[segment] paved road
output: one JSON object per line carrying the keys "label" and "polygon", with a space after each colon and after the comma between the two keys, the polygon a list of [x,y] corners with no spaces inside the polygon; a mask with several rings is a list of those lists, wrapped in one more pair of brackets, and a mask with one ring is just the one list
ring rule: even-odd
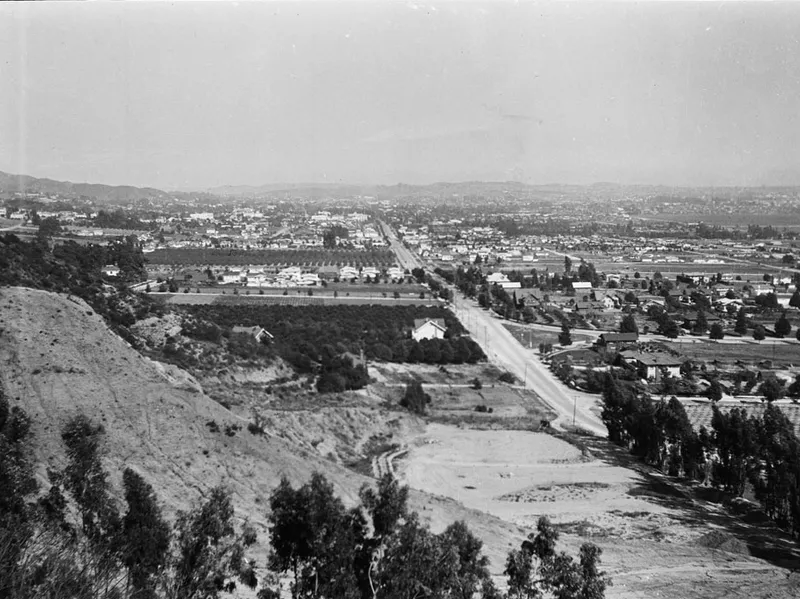
{"label": "paved road", "polygon": [[[453,310],[478,343],[482,346],[491,360],[512,373],[529,389],[534,390],[558,415],[553,425],[561,427],[572,424],[573,418],[576,426],[603,437],[607,435],[607,430],[600,419],[589,410],[597,404],[597,397],[565,387],[537,358],[532,351],[523,347],[503,325],[502,320],[493,318],[488,312],[480,308],[471,300],[464,298],[452,287],[454,297]],[[418,257],[399,242],[395,233],[386,223],[381,221],[381,226],[404,269],[425,266]]]}
{"label": "paved road", "polygon": [[398,259],[401,268],[411,270],[415,268],[424,268],[424,263],[415,253],[411,251],[400,241],[395,232],[388,224],[383,221],[378,221],[381,227],[390,244],[390,247],[394,252]]}
{"label": "paved road", "polygon": [[532,350],[523,347],[503,325],[503,321],[492,317],[488,312],[476,306],[472,300],[464,299],[457,292],[453,306],[457,316],[492,360],[514,374],[527,388],[535,391],[558,415],[553,425],[562,427],[573,424],[573,417],[576,426],[603,437],[607,436],[607,430],[599,417],[589,410],[597,405],[597,397],[568,388],[555,377],[544,364],[538,360]]}

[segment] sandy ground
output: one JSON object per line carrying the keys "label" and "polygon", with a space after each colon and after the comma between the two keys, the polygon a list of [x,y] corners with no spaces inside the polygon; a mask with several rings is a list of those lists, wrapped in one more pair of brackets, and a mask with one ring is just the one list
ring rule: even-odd
{"label": "sandy ground", "polygon": [[549,434],[523,431],[481,431],[461,429],[445,425],[431,424],[424,435],[414,440],[412,449],[399,465],[398,472],[406,483],[413,488],[454,498],[469,507],[481,510],[522,526],[532,526],[540,514],[549,514],[554,521],[566,522],[585,519],[602,521],[596,505],[602,504],[604,510],[637,511],[650,510],[651,506],[645,502],[625,495],[628,488],[640,482],[636,472],[596,460],[586,461],[578,448]]}
{"label": "sandy ground", "polygon": [[[581,542],[592,541],[603,549],[603,567],[612,577],[615,585],[607,591],[607,597],[785,597],[800,597],[799,581],[787,570],[747,554],[728,553],[697,545],[701,537],[713,530],[728,530],[729,517],[716,507],[696,505],[690,500],[670,497],[675,491],[664,477],[637,466],[614,448],[607,453],[594,452],[606,442],[592,441],[587,455],[572,444],[548,434],[522,431],[471,430],[433,423],[410,443],[410,451],[395,466],[400,478],[412,488],[457,500],[465,506],[496,517],[517,527],[525,534],[533,530],[540,515],[547,515],[560,531],[564,547],[574,552]],[[494,556],[491,568],[501,585],[503,561]]]}

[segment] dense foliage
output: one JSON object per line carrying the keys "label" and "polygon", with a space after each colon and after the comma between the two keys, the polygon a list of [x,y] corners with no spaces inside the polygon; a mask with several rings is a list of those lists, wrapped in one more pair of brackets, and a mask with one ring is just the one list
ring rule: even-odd
{"label": "dense foliage", "polygon": [[[361,505],[348,510],[334,492],[331,484],[322,475],[314,474],[308,483],[296,489],[285,478],[270,497],[270,532],[273,550],[269,563],[270,569],[279,574],[290,575],[292,597],[375,599],[436,598],[471,599],[477,595],[485,599],[503,597],[490,580],[487,558],[482,555],[482,544],[462,521],[453,523],[440,534],[433,534],[406,506],[408,491],[387,475],[379,481],[377,491],[365,485],[360,492]],[[520,548],[509,553],[506,569],[509,585],[509,598],[540,597],[545,590],[565,599],[602,599],[609,582],[604,573],[598,571],[600,549],[588,542],[581,547],[579,561],[555,549],[558,534],[546,518],[540,518],[536,534],[531,534]],[[261,591],[261,599],[277,597],[277,590]]]}
{"label": "dense foliage", "polygon": [[[113,329],[129,342],[136,343],[126,328],[157,307],[146,297],[131,293],[126,286],[127,281],[140,280],[144,275],[144,259],[140,246],[134,237],[113,241],[105,246],[92,244],[82,245],[71,241],[50,246],[46,241],[38,240],[26,242],[11,234],[0,237],[0,286],[20,286],[70,294],[84,300],[99,314],[105,318]],[[104,279],[100,270],[107,264],[117,264],[121,270],[120,276],[113,279]]]}
{"label": "dense foliage", "polygon": [[138,472],[128,468],[122,473],[124,505],[116,501],[101,459],[104,430],[79,414],[64,425],[61,436],[66,449],[67,462],[63,471],[48,470],[50,487],[41,493],[33,476],[33,464],[22,456],[29,455],[30,423],[23,412],[0,397],[0,599],[86,599],[217,598],[222,591],[233,591],[239,582],[254,589],[257,583],[252,562],[245,558],[245,549],[256,541],[255,531],[247,524],[237,533],[234,526],[230,493],[221,487],[213,489],[203,503],[191,511],[179,513],[174,527],[165,520],[153,489]]}
{"label": "dense foliage", "polygon": [[693,430],[682,404],[674,397],[656,402],[630,385],[626,385],[611,375],[605,374],[602,419],[608,428],[609,440],[628,449],[644,461],[674,476],[682,475],[689,478],[706,481],[736,496],[742,496],[749,484],[768,517],[789,530],[796,536],[800,536],[800,443],[790,422],[777,406],[769,402],[760,418],[747,416],[745,409],[735,408],[725,414],[713,403],[712,430]]}
{"label": "dense foliage", "polygon": [[[485,354],[473,340],[463,335],[465,331],[457,319],[448,311],[440,307],[375,305],[365,306],[342,305],[326,306],[242,305],[226,306],[204,305],[187,308],[196,318],[213,323],[223,329],[229,329],[235,326],[262,326],[274,336],[273,344],[277,353],[301,371],[309,372],[327,356],[336,356],[346,352],[358,356],[362,350],[368,359],[399,362],[454,363],[473,363],[485,359]],[[415,319],[442,318],[448,331],[443,339],[415,341],[409,337]]]}
{"label": "dense foliage", "polygon": [[141,222],[137,216],[122,209],[114,210],[99,210],[93,222],[94,225],[101,228],[122,229],[147,230],[151,227],[148,224]]}

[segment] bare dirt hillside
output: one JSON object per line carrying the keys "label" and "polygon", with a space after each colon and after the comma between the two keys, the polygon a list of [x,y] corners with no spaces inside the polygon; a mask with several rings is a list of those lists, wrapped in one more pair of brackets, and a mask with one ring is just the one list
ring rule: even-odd
{"label": "bare dirt hillside", "polygon": [[[322,471],[348,503],[356,501],[358,489],[371,480],[321,457],[318,453],[274,434],[254,435],[247,431],[247,422],[206,396],[196,381],[180,369],[147,360],[109,330],[102,319],[82,301],[62,295],[21,288],[1,288],[0,295],[0,383],[10,401],[26,410],[34,419],[35,449],[44,481],[45,465],[59,466],[63,455],[59,432],[66,419],[81,411],[104,425],[107,434],[106,467],[118,478],[125,465],[138,470],[154,487],[170,513],[188,507],[212,486],[223,483],[232,489],[238,516],[248,518],[257,526],[262,540],[266,540],[266,513],[268,496],[283,474],[296,484],[306,482],[314,470]],[[410,504],[438,531],[455,519],[465,519],[487,545],[487,552],[496,564],[502,563],[510,542],[517,545],[521,536],[518,528],[461,506],[451,499],[413,493]],[[220,432],[213,432],[207,423],[215,422]]]}

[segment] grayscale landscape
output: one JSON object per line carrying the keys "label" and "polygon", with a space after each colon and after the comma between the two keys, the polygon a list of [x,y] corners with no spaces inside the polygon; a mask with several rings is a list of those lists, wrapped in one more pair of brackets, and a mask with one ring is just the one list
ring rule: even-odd
{"label": "grayscale landscape", "polygon": [[0,6],[0,407],[0,599],[143,599],[280,598],[416,599],[791,598],[800,596],[800,118],[800,5],[793,3],[593,3],[140,2],[134,3],[17,3]]}

